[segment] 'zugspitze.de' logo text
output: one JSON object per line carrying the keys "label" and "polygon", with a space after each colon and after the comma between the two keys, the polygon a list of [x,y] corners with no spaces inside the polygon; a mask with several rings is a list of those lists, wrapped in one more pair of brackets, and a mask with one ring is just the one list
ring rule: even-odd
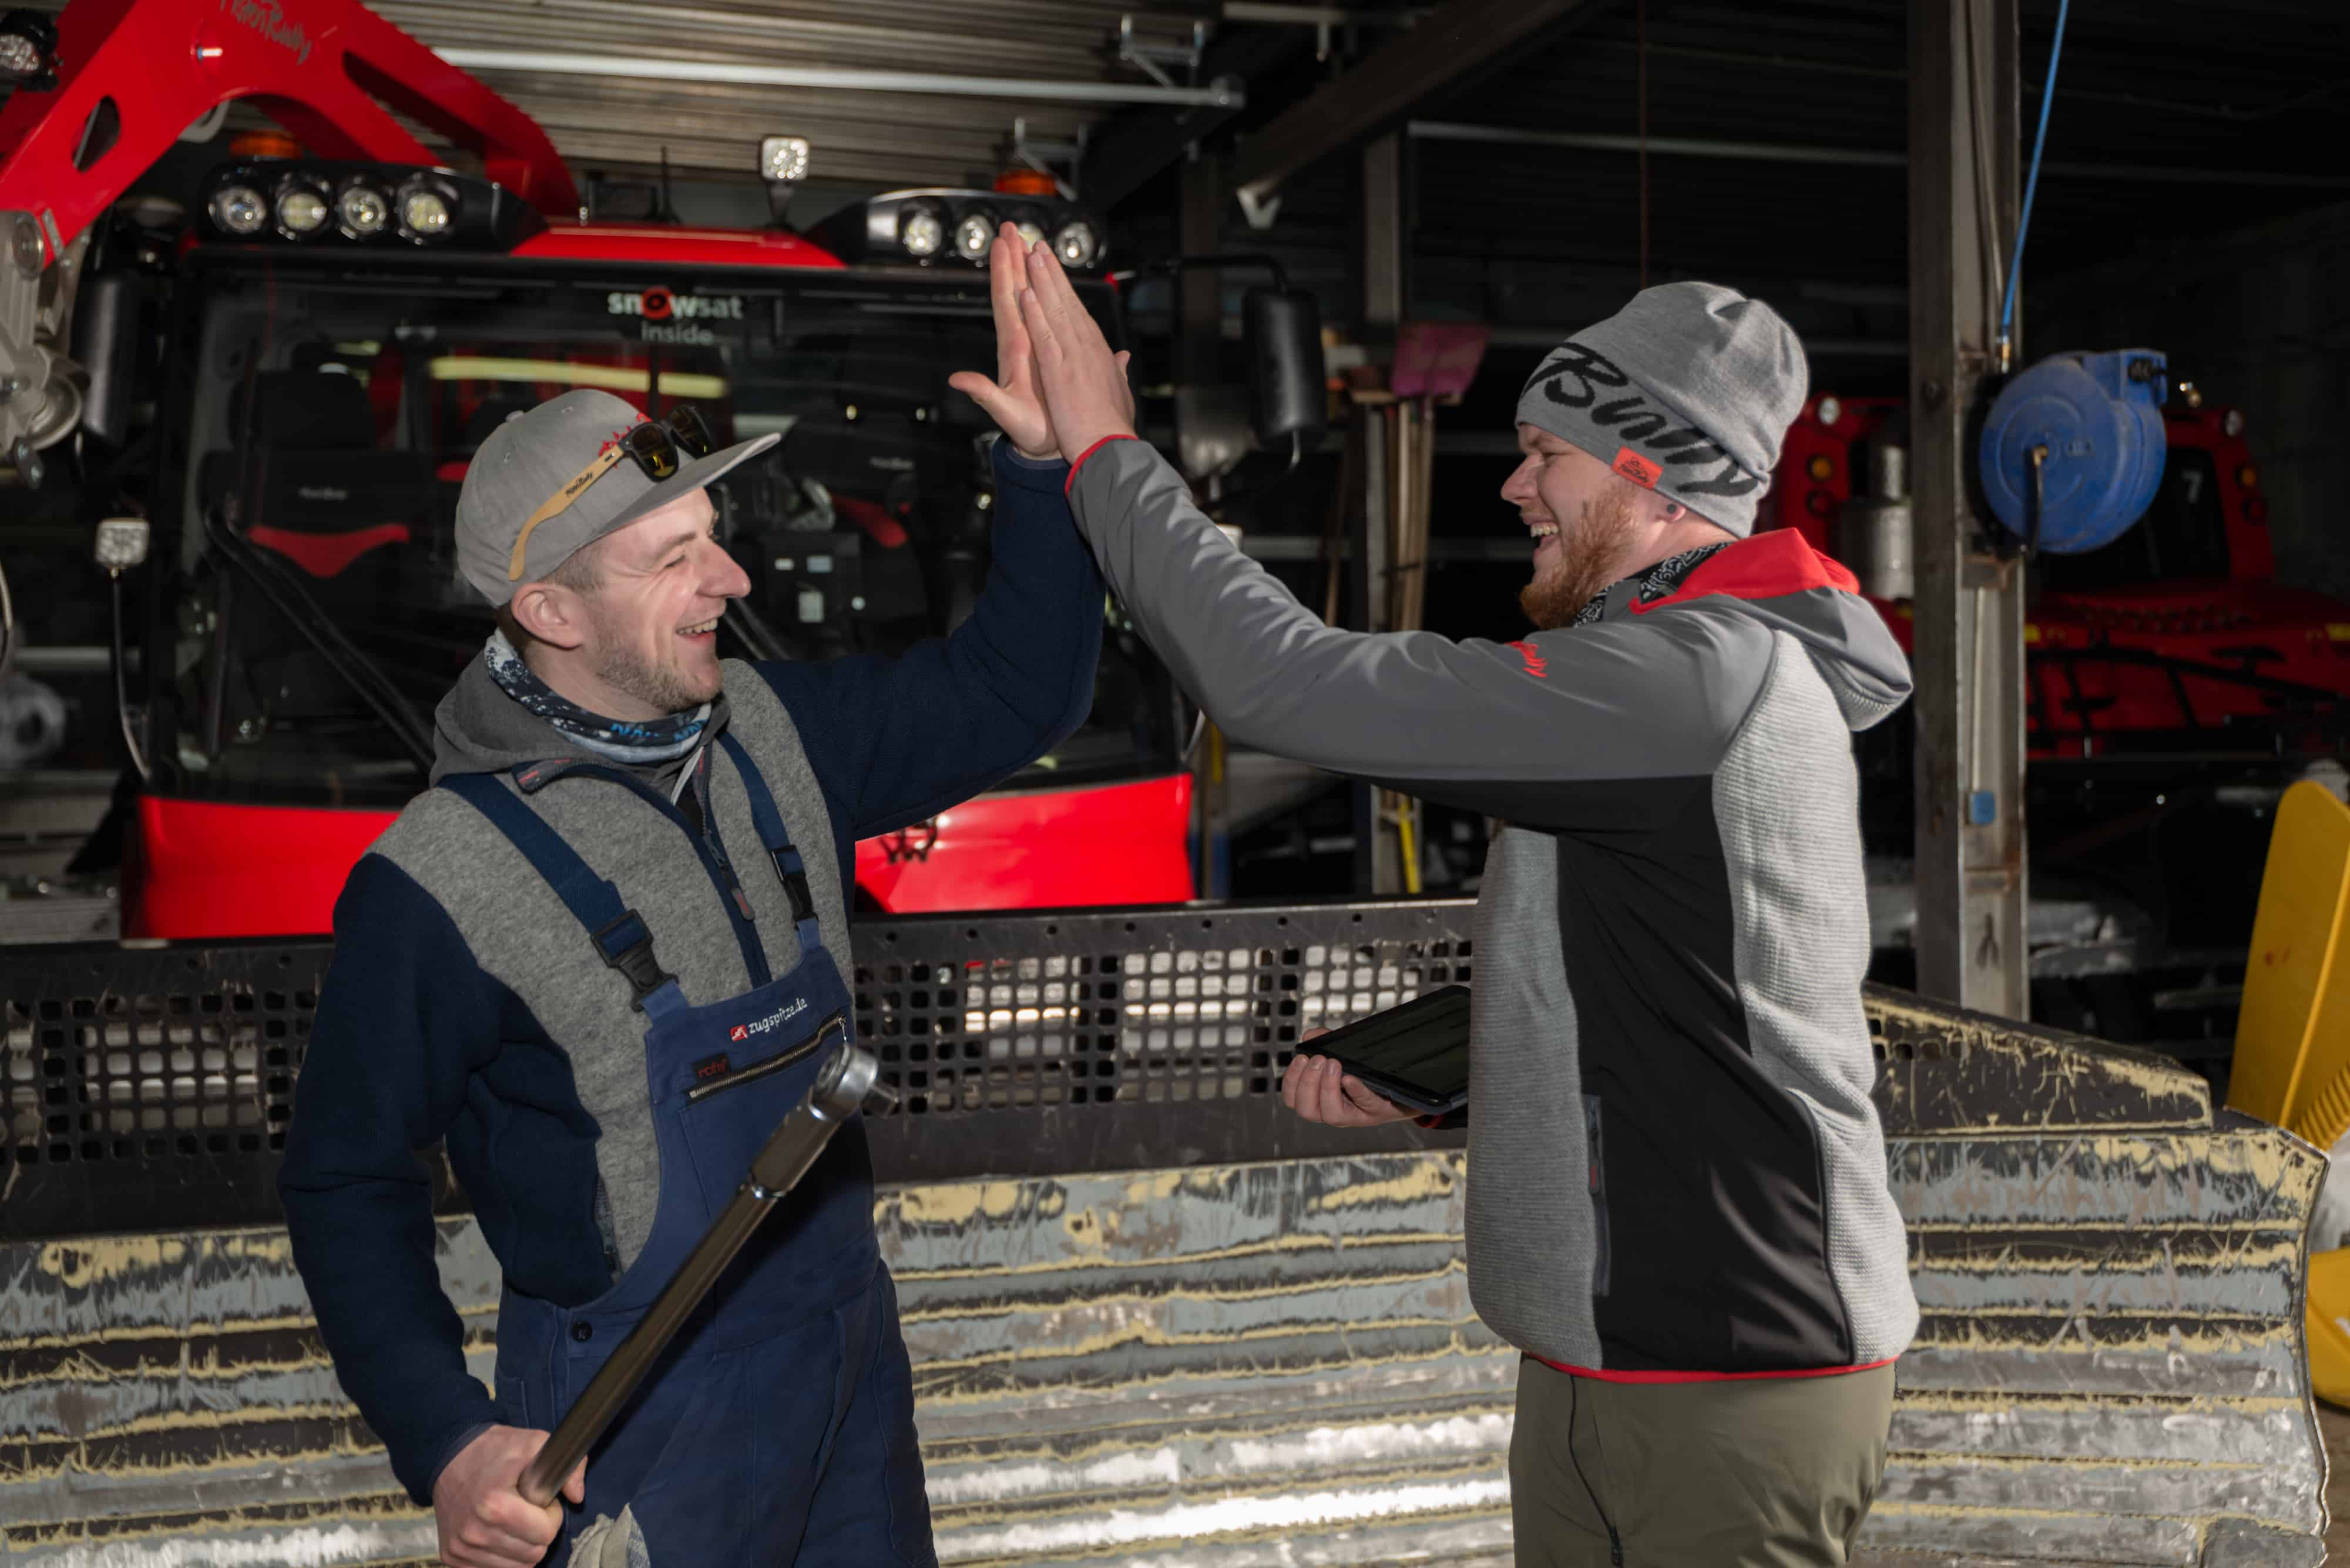
{"label": "'zugspitze.de' logo text", "polygon": [[774,1030],[806,1010],[807,1004],[806,998],[800,998],[774,1013],[746,1024],[736,1024],[731,1030],[729,1039],[734,1042],[741,1042],[759,1034]]}

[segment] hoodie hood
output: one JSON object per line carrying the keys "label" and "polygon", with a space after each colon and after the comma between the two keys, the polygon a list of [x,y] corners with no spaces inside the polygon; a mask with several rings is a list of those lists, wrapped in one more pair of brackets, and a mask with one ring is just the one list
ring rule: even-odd
{"label": "hoodie hood", "polygon": [[[454,774],[496,772],[537,761],[563,758],[612,766],[611,758],[594,752],[517,702],[500,687],[482,659],[474,658],[435,711],[435,756],[430,777],[432,784]],[[674,759],[631,767],[631,771],[664,788],[671,784],[700,751],[700,747]],[[729,712],[723,692],[714,701],[702,738],[705,745],[724,730]]]}
{"label": "hoodie hood", "polygon": [[1626,593],[1620,611],[1612,588],[1607,616],[1647,614],[1701,598],[1720,597],[1773,629],[1788,632],[1803,645],[1836,701],[1848,727],[1856,732],[1870,728],[1897,710],[1910,696],[1912,682],[1908,659],[1874,606],[1859,595],[1857,580],[1842,565],[1813,548],[1796,529],[1775,529],[1718,549],[1687,575],[1671,595],[1643,603]]}

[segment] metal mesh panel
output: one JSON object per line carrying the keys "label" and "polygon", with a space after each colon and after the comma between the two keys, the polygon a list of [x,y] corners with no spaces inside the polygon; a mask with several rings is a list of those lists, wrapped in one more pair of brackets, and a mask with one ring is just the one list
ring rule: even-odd
{"label": "metal mesh panel", "polygon": [[149,1159],[177,1155],[252,1153],[281,1147],[292,1083],[317,1003],[312,991],[219,992],[57,996],[5,1001],[8,1153],[18,1163]]}
{"label": "metal mesh panel", "polygon": [[[903,1096],[902,1109],[868,1124],[877,1176],[887,1182],[1135,1169],[1458,1145],[1463,1137],[1401,1123],[1367,1130],[1306,1124],[1279,1104],[1279,1077],[1305,1029],[1345,1023],[1439,985],[1473,981],[1470,901],[1431,901],[875,919],[856,929],[853,975],[857,1030]],[[0,1236],[24,1238],[181,1226],[275,1222],[275,1170],[331,945],[305,941],[158,950],[91,946],[0,950],[6,1120],[0,1132]],[[1889,1135],[1984,1127],[2154,1125],[2210,1114],[2202,1082],[2146,1054],[1870,988],[1865,1002],[1880,1068],[1876,1097]],[[443,1213],[464,1207],[443,1169],[438,1202]]]}
{"label": "metal mesh panel", "polygon": [[[1119,1103],[1183,1104],[1272,1095],[1304,1029],[1335,1026],[1471,977],[1471,943],[1464,935],[1467,906],[1381,908],[1377,924],[1329,932],[1327,912],[1297,909],[1194,915],[908,923],[881,928],[860,940],[855,989],[858,1034],[879,1054],[886,1079],[903,1092],[903,1115],[930,1116]],[[889,951],[888,961],[871,961],[875,947]]]}
{"label": "metal mesh panel", "polygon": [[[855,934],[856,1028],[903,1094],[902,1110],[870,1126],[877,1171],[884,1179],[941,1179],[1458,1143],[1407,1125],[1366,1135],[1303,1124],[1278,1104],[1278,1078],[1304,1028],[1336,1024],[1470,975],[1467,902],[920,919],[864,923]],[[0,951],[0,1005],[6,1022],[0,1236],[23,1237],[276,1220],[275,1173],[332,944],[306,941],[170,949],[78,946]],[[443,1171],[440,1208],[463,1208]],[[961,1128],[951,1140],[921,1130],[950,1119]]]}
{"label": "metal mesh panel", "polygon": [[293,1085],[310,1032],[328,947],[309,943],[300,947],[245,946],[189,950],[146,950],[96,947],[21,950],[0,962],[7,1118],[0,1156],[17,1166],[157,1160],[253,1154],[281,1147]]}
{"label": "metal mesh panel", "polygon": [[330,946],[313,943],[230,944],[195,949],[134,949],[105,945],[16,949],[0,955],[0,1018],[6,1025],[0,1068],[6,1116],[0,1127],[0,1235],[29,1237],[275,1218],[274,1177]]}

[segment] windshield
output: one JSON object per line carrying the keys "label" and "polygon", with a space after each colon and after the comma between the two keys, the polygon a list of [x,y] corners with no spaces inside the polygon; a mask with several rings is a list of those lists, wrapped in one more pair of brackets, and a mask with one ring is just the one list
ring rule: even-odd
{"label": "windshield", "polygon": [[[983,276],[901,277],[840,272],[617,283],[608,276],[436,275],[426,284],[277,263],[215,273],[205,293],[191,388],[171,686],[159,705],[176,742],[161,758],[184,793],[222,797],[396,803],[422,786],[431,711],[492,629],[491,610],[456,576],[452,516],[469,459],[504,418],[574,387],[607,389],[653,417],[690,402],[722,442],[778,433],[778,446],[713,487],[722,537],[752,578],[749,621],[727,624],[735,655],[819,659],[852,653],[892,654],[962,623],[985,580],[993,494],[983,446],[993,428],[971,400],[945,386],[953,369],[993,368],[994,348]],[[1113,610],[1090,718],[1014,786],[1089,783],[1173,770],[1174,695],[1163,671]]]}
{"label": "windshield", "polygon": [[2117,539],[2095,550],[2075,555],[2043,555],[2039,558],[2046,589],[2062,593],[2085,593],[2186,580],[2227,578],[2230,571],[2225,522],[2214,459],[2210,452],[2196,447],[2170,446],[2159,490],[2146,514]]}

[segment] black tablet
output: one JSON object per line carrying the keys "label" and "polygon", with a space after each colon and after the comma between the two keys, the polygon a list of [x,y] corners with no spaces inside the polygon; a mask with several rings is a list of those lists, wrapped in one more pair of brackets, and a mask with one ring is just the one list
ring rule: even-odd
{"label": "black tablet", "polygon": [[1449,1112],[1466,1103],[1469,1079],[1470,988],[1457,984],[1438,988],[1399,1006],[1382,1011],[1298,1045],[1299,1054],[1329,1055],[1367,1086],[1400,1105],[1431,1115]]}

